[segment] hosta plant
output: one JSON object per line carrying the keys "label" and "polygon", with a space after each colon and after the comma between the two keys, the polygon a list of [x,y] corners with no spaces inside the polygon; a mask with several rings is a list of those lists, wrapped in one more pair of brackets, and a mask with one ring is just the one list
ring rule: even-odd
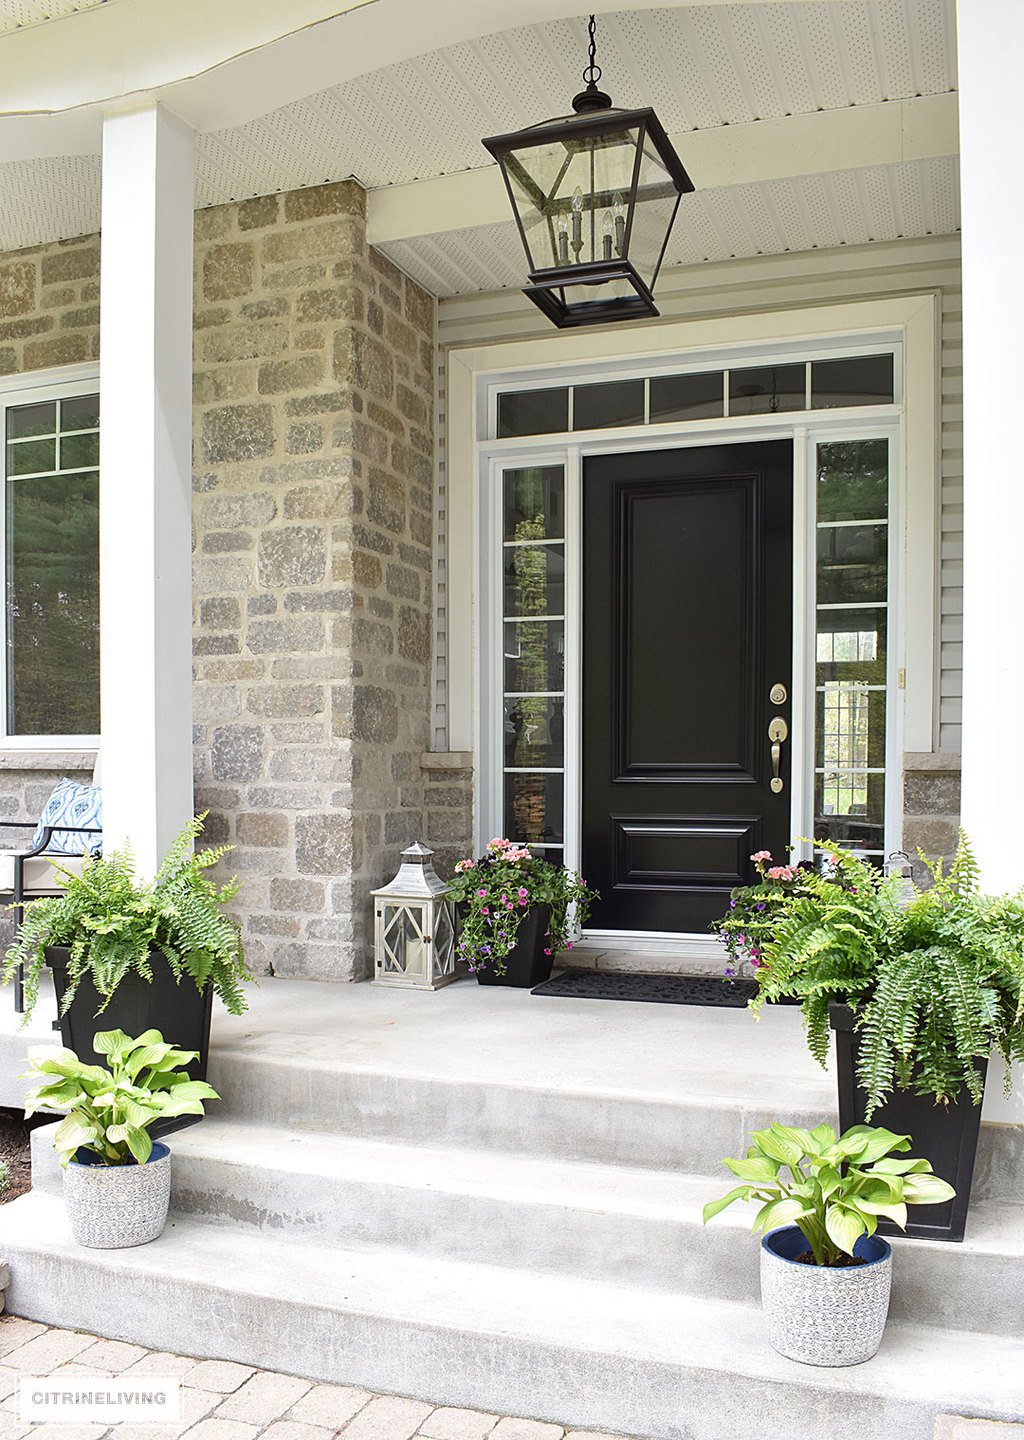
{"label": "hosta plant", "polygon": [[24,920],[6,957],[3,981],[8,984],[19,965],[24,967],[26,1022],[38,997],[39,981],[49,947],[67,947],[70,953],[62,1010],[66,1012],[84,975],[90,975],[105,1004],[131,971],[151,980],[153,952],[163,954],[176,979],[189,975],[201,991],[210,983],[231,1014],[240,1014],[246,1007],[241,982],[252,978],[246,965],[239,925],[222,910],[238,893],[236,879],[218,885],[207,873],[231,848],[224,845],[194,852],[194,843],[202,833],[204,816],[197,817],[186,826],[171,847],[153,880],[139,879],[129,849],[84,862],[80,876],[63,869],[64,894],[33,900],[26,905]]}
{"label": "hosta plant", "polygon": [[551,954],[564,946],[571,948],[570,928],[583,926],[596,896],[577,873],[534,854],[529,848],[500,837],[490,841],[482,858],[458,861],[448,895],[460,908],[459,954],[472,972],[489,966],[499,976],[506,974],[505,958],[515,945],[520,925],[532,906],[547,906],[550,912],[549,928],[545,938],[545,953]]}
{"label": "hosta plant", "polygon": [[933,1174],[928,1160],[907,1158],[911,1137],[864,1125],[853,1127],[837,1138],[834,1128],[825,1122],[810,1130],[776,1124],[753,1134],[746,1158],[723,1161],[743,1183],[703,1208],[704,1223],[738,1200],[759,1202],[752,1232],[765,1234],[782,1226],[797,1225],[807,1242],[809,1254],[817,1266],[846,1265],[860,1237],[874,1234],[881,1216],[905,1227],[908,1206],[941,1203],[954,1197],[953,1187]]}
{"label": "hosta plant", "polygon": [[97,1033],[92,1042],[97,1053],[107,1056],[110,1068],[83,1063],[71,1049],[40,1048],[29,1052],[30,1070],[25,1077],[34,1082],[26,1098],[26,1119],[41,1110],[65,1114],[54,1135],[54,1145],[65,1168],[81,1148],[94,1153],[102,1165],[115,1166],[147,1163],[154,1144],[147,1130],[158,1120],[185,1115],[204,1115],[204,1100],[220,1098],[208,1083],[191,1079],[183,1067],[198,1057],[196,1052],[180,1050],[165,1041],[158,1030],[149,1030],[134,1040],[119,1029]]}
{"label": "hosta plant", "polygon": [[964,1089],[977,1105],[982,1101],[984,1064],[993,1048],[1009,1063],[1024,1060],[1024,901],[1019,895],[991,897],[979,893],[977,866],[963,836],[950,868],[928,863],[932,884],[906,898],[901,877],[885,875],[860,857],[829,843],[817,845],[823,868],[805,870],[781,888],[758,940],[755,973],[759,989],[752,1008],[790,996],[800,1001],[810,1051],[824,1066],[830,1049],[828,1005],[835,1000],[852,1006],[859,1035],[858,1083],[867,1095],[867,1119],[896,1088],[911,1089],[946,1105]]}

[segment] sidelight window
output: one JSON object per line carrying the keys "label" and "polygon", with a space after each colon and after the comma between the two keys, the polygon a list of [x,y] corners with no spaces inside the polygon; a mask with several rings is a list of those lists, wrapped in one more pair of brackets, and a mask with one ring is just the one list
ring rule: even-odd
{"label": "sidelight window", "polygon": [[535,847],[553,861],[562,861],[564,840],[565,560],[565,474],[563,465],[522,467],[504,470],[502,504],[504,678],[503,725],[503,777],[504,835]]}
{"label": "sidelight window", "polygon": [[815,762],[815,837],[843,843],[881,861],[884,854],[888,607],[889,455],[887,439],[819,443],[817,450],[816,677]]}

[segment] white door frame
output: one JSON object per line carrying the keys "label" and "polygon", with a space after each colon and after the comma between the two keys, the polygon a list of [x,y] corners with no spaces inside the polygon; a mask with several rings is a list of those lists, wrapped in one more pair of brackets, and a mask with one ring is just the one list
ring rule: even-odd
{"label": "white door frame", "polygon": [[[500,682],[490,644],[498,591],[480,583],[494,549],[496,506],[488,504],[496,471],[510,464],[555,461],[566,465],[567,510],[566,617],[566,860],[572,865],[579,856],[579,777],[582,677],[580,672],[579,531],[582,461],[587,455],[781,438],[794,439],[794,721],[792,808],[793,836],[809,833],[812,812],[813,738],[813,503],[809,481],[816,441],[870,434],[890,437],[890,592],[895,612],[890,618],[889,678],[893,718],[887,743],[887,837],[897,843],[902,821],[902,757],[904,750],[931,750],[937,723],[937,298],[930,294],[765,315],[667,324],[618,332],[558,334],[535,340],[450,350],[447,358],[449,410],[448,475],[449,724],[451,748],[472,751],[477,774],[474,842],[481,847],[500,813]],[[904,392],[895,405],[636,427],[505,441],[492,440],[495,389],[612,378],[631,373],[720,367],[729,361],[750,364],[853,349],[863,353],[894,343],[902,349]]]}

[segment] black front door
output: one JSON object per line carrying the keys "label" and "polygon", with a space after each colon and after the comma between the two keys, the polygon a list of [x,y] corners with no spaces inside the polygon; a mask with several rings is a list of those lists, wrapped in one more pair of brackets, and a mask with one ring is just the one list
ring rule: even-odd
{"label": "black front door", "polygon": [[789,837],[790,790],[789,739],[779,742],[777,779],[768,729],[775,716],[791,726],[792,574],[792,442],[773,441],[599,457],[586,460],[584,473],[583,768],[582,874],[602,895],[589,923],[596,929],[700,932],[727,907],[730,888],[753,877],[749,855],[763,848],[782,856]]}

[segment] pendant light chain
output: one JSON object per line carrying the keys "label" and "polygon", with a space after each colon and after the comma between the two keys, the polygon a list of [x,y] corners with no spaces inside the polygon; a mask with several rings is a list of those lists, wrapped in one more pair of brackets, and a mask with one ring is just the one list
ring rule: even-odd
{"label": "pendant light chain", "polygon": [[589,18],[588,28],[589,42],[588,52],[589,56],[589,62],[583,73],[582,78],[587,85],[593,87],[601,77],[602,73],[601,67],[596,64],[596,16],[592,13]]}

